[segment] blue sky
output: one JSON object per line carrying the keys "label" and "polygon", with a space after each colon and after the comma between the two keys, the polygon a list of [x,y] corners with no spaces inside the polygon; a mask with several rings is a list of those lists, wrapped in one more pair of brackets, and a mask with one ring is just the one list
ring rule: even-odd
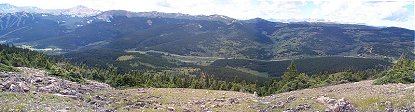
{"label": "blue sky", "polygon": [[331,0],[327,1],[315,0],[302,1],[272,0],[0,0],[0,3],[8,3],[19,6],[34,6],[49,9],[55,9],[70,8],[79,5],[83,5],[91,8],[105,11],[106,10],[126,10],[138,12],[155,11],[175,13],[177,12],[194,15],[209,15],[216,14],[225,15],[233,18],[242,19],[249,19],[258,17],[270,20],[279,21],[284,21],[288,20],[295,21],[319,21],[343,23],[355,24],[356,23],[377,26],[393,26],[414,29],[414,1],[378,1],[356,0]]}

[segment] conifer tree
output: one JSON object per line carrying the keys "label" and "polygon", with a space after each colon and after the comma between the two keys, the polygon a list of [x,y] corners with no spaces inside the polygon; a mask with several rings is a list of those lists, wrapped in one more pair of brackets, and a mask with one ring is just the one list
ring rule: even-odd
{"label": "conifer tree", "polygon": [[299,71],[298,73],[295,63],[294,65],[294,61],[291,61],[291,63],[288,67],[286,73],[285,71],[282,77],[283,82],[287,82],[288,81],[293,80],[299,75]]}

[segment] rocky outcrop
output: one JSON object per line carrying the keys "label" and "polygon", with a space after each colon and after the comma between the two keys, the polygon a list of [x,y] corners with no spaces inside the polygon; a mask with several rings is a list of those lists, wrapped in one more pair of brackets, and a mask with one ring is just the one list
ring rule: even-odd
{"label": "rocky outcrop", "polygon": [[77,98],[80,98],[81,94],[90,93],[94,91],[112,89],[109,85],[92,81],[87,81],[86,84],[82,84],[54,77],[48,76],[46,71],[21,67],[17,69],[22,72],[0,72],[0,91],[20,92],[29,93],[27,92],[36,93],[48,93],[55,94],[61,96],[65,96]]}
{"label": "rocky outcrop", "polygon": [[[408,112],[413,112],[415,108],[413,97],[413,84],[402,84],[372,85],[372,81],[364,81],[317,88],[300,90],[260,97],[251,94],[238,92],[177,88],[146,88],[119,90],[114,89],[107,85],[98,82],[90,81],[82,84],[54,77],[48,76],[45,71],[28,68],[18,68],[21,72],[0,72],[0,111],[15,111],[16,108],[25,107],[29,111],[69,111],[88,110],[101,112],[124,111],[170,111],[197,112],[220,111],[236,111],[240,112],[249,111],[272,112],[278,111],[293,112],[325,111],[330,112],[378,111],[393,112],[397,111]],[[372,100],[372,98],[379,98],[378,101],[368,104],[372,106],[368,109],[362,108],[362,104],[357,102]],[[39,99],[47,99],[40,102]]]}
{"label": "rocky outcrop", "polygon": [[329,97],[324,96],[320,96],[320,97],[316,99],[321,103],[322,103],[326,106],[327,106],[326,112],[356,112],[356,109],[350,102],[343,98],[336,100],[338,99],[334,99]]}

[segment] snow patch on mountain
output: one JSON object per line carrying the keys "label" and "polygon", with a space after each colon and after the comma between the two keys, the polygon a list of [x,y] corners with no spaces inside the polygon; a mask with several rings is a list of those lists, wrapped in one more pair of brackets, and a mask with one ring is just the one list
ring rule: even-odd
{"label": "snow patch on mountain", "polygon": [[[35,7],[23,7],[15,6],[8,4],[0,4],[0,13],[12,13],[21,12],[36,13],[40,13],[56,15],[69,15],[75,17],[85,17],[94,16],[102,12],[102,11],[97,10],[93,9],[83,6],[76,6],[72,8],[66,9],[43,9]],[[46,14],[45,16],[47,16]]]}

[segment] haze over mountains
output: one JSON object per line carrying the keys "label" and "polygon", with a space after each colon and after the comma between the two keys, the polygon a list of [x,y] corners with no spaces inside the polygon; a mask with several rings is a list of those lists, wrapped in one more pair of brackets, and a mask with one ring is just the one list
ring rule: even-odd
{"label": "haze over mountains", "polygon": [[142,51],[154,50],[174,54],[190,56],[259,59],[264,60],[324,56],[355,56],[366,57],[395,58],[403,54],[413,56],[414,52],[413,47],[414,31],[402,28],[394,27],[383,28],[360,25],[328,23],[304,22],[293,22],[289,23],[273,22],[259,18],[247,20],[239,20],[220,15],[212,15],[208,16],[200,15],[196,16],[177,13],[147,12],[132,12],[120,10],[100,11],[81,6],[68,9],[47,10],[34,7],[19,7],[6,4],[1,4],[0,38],[1,42],[27,46],[42,50],[54,50],[54,53],[74,53],[97,49],[109,49],[117,51],[133,50]]}

